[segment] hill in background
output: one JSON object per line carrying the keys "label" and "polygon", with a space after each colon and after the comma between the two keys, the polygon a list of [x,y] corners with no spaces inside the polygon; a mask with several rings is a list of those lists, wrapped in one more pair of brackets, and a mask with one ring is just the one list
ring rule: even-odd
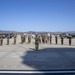
{"label": "hill in background", "polygon": [[64,33],[71,34],[75,34],[75,31],[71,31],[63,32],[47,32],[43,31],[39,32],[33,31],[23,32],[11,31],[0,30],[0,33],[8,33],[6,34],[10,33],[19,34],[23,33],[32,34],[37,34],[35,33],[42,34],[46,34],[48,33],[53,34],[60,34]]}

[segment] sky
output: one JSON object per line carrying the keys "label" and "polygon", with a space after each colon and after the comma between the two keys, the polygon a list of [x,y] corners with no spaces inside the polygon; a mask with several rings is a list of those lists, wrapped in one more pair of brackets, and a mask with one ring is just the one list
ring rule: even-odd
{"label": "sky", "polygon": [[60,31],[64,32],[65,31],[75,31],[75,0],[0,0],[0,30],[4,30],[19,31],[23,31],[21,32],[28,31],[49,31],[53,32]]}

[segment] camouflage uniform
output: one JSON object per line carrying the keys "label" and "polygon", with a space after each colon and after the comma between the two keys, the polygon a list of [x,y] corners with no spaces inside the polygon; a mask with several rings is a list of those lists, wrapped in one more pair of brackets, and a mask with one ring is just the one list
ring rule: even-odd
{"label": "camouflage uniform", "polygon": [[14,44],[16,44],[16,39],[17,35],[14,35]]}
{"label": "camouflage uniform", "polygon": [[21,35],[21,42],[23,45],[23,35]]}
{"label": "camouflage uniform", "polygon": [[26,40],[26,35],[24,35],[24,44]]}
{"label": "camouflage uniform", "polygon": [[47,36],[47,42],[49,42],[49,36]]}
{"label": "camouflage uniform", "polygon": [[42,35],[42,43],[44,43],[44,35]]}
{"label": "camouflage uniform", "polygon": [[3,45],[3,38],[1,34],[0,37],[0,45]]}
{"label": "camouflage uniform", "polygon": [[46,40],[46,35],[44,35],[44,43],[48,42]]}
{"label": "camouflage uniform", "polygon": [[69,45],[71,45],[71,41],[72,37],[69,33]]}
{"label": "camouflage uniform", "polygon": [[10,34],[9,36],[8,34],[7,39],[7,45],[9,45]]}
{"label": "camouflage uniform", "polygon": [[28,39],[28,43],[31,43],[31,36],[29,34]]}
{"label": "camouflage uniform", "polygon": [[63,42],[64,38],[63,35],[61,35],[61,43],[63,46]]}
{"label": "camouflage uniform", "polygon": [[55,41],[57,45],[57,40],[58,42],[57,38],[57,35],[55,35]]}
{"label": "camouflage uniform", "polygon": [[50,34],[50,45],[52,42],[52,36]]}
{"label": "camouflage uniform", "polygon": [[3,45],[3,35],[1,38],[1,45]]}
{"label": "camouflage uniform", "polygon": [[48,38],[46,34],[45,36],[45,43],[49,42],[48,41]]}
{"label": "camouflage uniform", "polygon": [[35,39],[35,49],[38,50],[39,46],[39,38],[36,34]]}
{"label": "camouflage uniform", "polygon": [[41,37],[39,35],[39,43],[41,43]]}

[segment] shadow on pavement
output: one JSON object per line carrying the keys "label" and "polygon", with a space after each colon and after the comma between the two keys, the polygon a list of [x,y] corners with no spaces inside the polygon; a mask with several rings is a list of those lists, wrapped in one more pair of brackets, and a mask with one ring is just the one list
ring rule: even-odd
{"label": "shadow on pavement", "polygon": [[40,49],[37,51],[34,50],[36,49],[29,48],[31,49],[27,51],[24,56],[20,57],[23,59],[22,63],[30,67],[35,69],[36,70],[58,70],[71,69],[75,69],[75,48],[48,48]]}

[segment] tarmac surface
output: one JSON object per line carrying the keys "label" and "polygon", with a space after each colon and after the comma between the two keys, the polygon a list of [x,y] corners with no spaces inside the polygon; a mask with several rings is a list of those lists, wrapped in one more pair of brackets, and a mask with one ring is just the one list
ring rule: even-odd
{"label": "tarmac surface", "polygon": [[3,46],[0,46],[0,70],[56,70],[60,69],[58,70],[69,69],[75,69],[75,39],[72,40],[72,44],[70,47],[68,44],[68,40],[66,39],[65,38],[64,45],[61,45],[60,43],[60,39],[59,37],[59,41],[57,45],[54,44],[54,39],[51,40],[53,40],[52,43],[53,44],[46,43],[48,44],[43,44],[43,43],[39,45],[39,49],[40,50],[36,51],[35,50],[34,38],[32,42],[33,43],[27,44],[29,43],[20,44],[20,37],[18,37],[17,44],[15,45],[11,44],[13,43],[13,38],[9,41],[11,41],[10,45],[6,45],[6,39],[4,39],[4,43]]}

